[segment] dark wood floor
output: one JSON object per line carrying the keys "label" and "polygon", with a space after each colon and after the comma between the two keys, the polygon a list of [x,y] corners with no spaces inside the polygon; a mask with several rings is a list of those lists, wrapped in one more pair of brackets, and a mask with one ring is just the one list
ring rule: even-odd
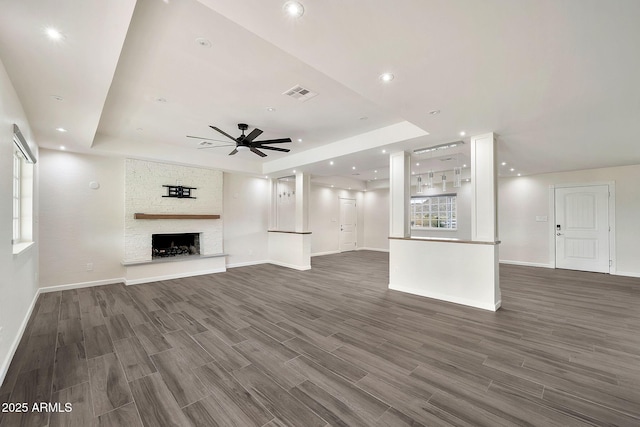
{"label": "dark wood floor", "polygon": [[314,258],[312,271],[299,272],[271,265],[236,268],[226,273],[134,286],[114,285],[44,294],[40,298],[0,392],[0,402],[72,402],[72,412],[0,413],[0,426],[263,426],[388,425],[392,426],[609,425],[640,426],[640,280],[597,274],[512,266],[501,266],[503,306],[496,314],[387,290],[388,254],[362,251]]}

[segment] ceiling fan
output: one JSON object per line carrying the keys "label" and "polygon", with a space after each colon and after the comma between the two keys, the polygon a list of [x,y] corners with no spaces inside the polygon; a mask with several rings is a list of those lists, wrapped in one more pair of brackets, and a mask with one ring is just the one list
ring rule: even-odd
{"label": "ceiling fan", "polygon": [[[214,126],[208,126],[235,142],[235,147],[228,155],[234,155],[239,151],[244,150],[248,150],[262,157],[268,156],[260,149],[284,152],[288,152],[291,150],[282,148],[268,146],[267,144],[275,144],[292,142],[290,138],[272,139],[271,140],[255,141],[255,139],[264,132],[257,128],[253,129],[247,136],[244,132],[248,129],[248,125],[240,122],[237,127],[242,131],[242,135],[236,138]],[[199,148],[215,148],[227,146],[233,146],[233,144],[226,145],[218,145],[204,146]],[[187,135],[187,137],[213,141],[221,141],[215,139],[192,136]]]}

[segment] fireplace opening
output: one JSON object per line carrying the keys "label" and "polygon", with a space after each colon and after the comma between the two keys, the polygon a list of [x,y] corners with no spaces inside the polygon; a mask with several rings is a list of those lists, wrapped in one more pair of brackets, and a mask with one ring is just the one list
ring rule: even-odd
{"label": "fireplace opening", "polygon": [[200,254],[200,237],[199,233],[186,233],[182,234],[152,234],[152,258],[158,258],[196,255]]}

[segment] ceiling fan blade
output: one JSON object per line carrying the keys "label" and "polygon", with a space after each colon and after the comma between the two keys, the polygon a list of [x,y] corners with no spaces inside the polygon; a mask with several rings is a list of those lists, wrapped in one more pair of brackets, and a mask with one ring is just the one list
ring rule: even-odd
{"label": "ceiling fan blade", "polygon": [[267,155],[264,153],[260,151],[254,147],[250,147],[250,150],[254,153],[262,157],[266,157]]}
{"label": "ceiling fan blade", "polygon": [[233,148],[235,149],[233,151],[228,154],[230,155],[234,155],[238,152],[237,148]]}
{"label": "ceiling fan blade", "polygon": [[257,128],[256,128],[250,132],[243,140],[245,142],[251,142],[261,134],[263,133],[263,131]]}
{"label": "ceiling fan blade", "polygon": [[216,127],[210,125],[210,129],[211,128],[224,135],[234,141],[237,141],[236,138],[233,137],[227,133]]}
{"label": "ceiling fan blade", "polygon": [[221,140],[209,138],[202,137],[196,136],[187,135],[186,137],[191,138],[205,140],[213,141],[224,142],[228,142],[225,140]]}
{"label": "ceiling fan blade", "polygon": [[260,141],[255,141],[254,144],[267,144],[286,143],[291,142],[293,141],[289,138],[284,138],[280,139],[276,139]]}
{"label": "ceiling fan blade", "polygon": [[196,148],[198,149],[202,149],[217,148],[233,146],[236,146],[233,144],[226,144],[222,145],[215,145],[203,146]]}
{"label": "ceiling fan blade", "polygon": [[263,149],[276,151],[285,152],[290,152],[290,149],[285,149],[276,147],[262,146],[261,146],[257,148]]}

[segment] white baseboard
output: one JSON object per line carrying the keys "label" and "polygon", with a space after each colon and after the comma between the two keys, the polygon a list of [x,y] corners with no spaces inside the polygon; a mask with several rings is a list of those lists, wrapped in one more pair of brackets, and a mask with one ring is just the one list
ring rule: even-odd
{"label": "white baseboard", "polygon": [[40,288],[40,292],[43,293],[55,292],[60,291],[90,287],[122,283],[126,282],[124,278],[113,278],[111,279],[107,279],[95,281],[75,283],[73,284],[57,285],[44,287]]}
{"label": "white baseboard", "polygon": [[313,253],[310,255],[311,257],[328,255],[337,254],[341,253],[340,252],[339,250],[335,251],[329,251]]}
{"label": "white baseboard", "polygon": [[368,247],[360,247],[355,250],[364,250],[373,251],[384,252],[388,253],[389,251],[389,249],[385,249]]}
{"label": "white baseboard", "polygon": [[28,322],[31,316],[37,300],[41,292],[41,289],[38,289],[35,294],[28,310],[21,324],[17,334],[13,341],[5,358],[0,367],[0,386],[4,381],[7,373],[12,360],[20,342],[23,336]]}
{"label": "white baseboard", "polygon": [[539,263],[522,261],[508,260],[499,260],[499,263],[512,265],[529,266],[536,267],[549,268],[553,269],[554,267],[553,265],[546,263]]}
{"label": "white baseboard", "polygon": [[310,265],[306,266],[300,266],[271,260],[269,263],[279,266],[293,269],[301,271],[311,270],[311,266]]}
{"label": "white baseboard", "polygon": [[462,298],[444,294],[426,292],[422,289],[418,289],[397,285],[389,284],[388,289],[393,290],[429,298],[439,300],[450,302],[458,304],[491,311],[496,311],[501,305],[501,301],[494,303],[484,303],[479,301]]}
{"label": "white baseboard", "polygon": [[269,263],[269,261],[267,260],[260,260],[258,261],[252,261],[229,264],[225,265],[227,269],[232,268],[249,266],[263,264]]}
{"label": "white baseboard", "polygon": [[618,271],[613,275],[621,276],[632,277],[636,278],[640,278],[640,273],[634,272],[624,272]]}
{"label": "white baseboard", "polygon": [[203,270],[194,272],[180,273],[168,275],[152,277],[148,277],[137,279],[125,279],[124,282],[127,286],[145,283],[176,279],[195,276],[226,272],[226,268],[225,267],[221,268],[207,270]]}

